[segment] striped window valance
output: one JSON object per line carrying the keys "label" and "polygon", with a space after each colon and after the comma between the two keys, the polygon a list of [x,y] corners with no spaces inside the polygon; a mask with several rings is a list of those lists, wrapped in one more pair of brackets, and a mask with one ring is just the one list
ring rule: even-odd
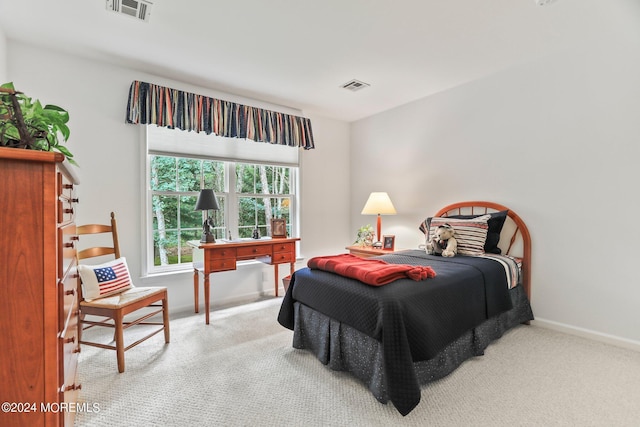
{"label": "striped window valance", "polygon": [[126,122],[134,124],[155,124],[160,126],[198,132],[212,133],[224,137],[249,139],[255,141],[311,149],[315,148],[310,120],[306,118],[226,101],[138,81],[134,81],[130,86]]}

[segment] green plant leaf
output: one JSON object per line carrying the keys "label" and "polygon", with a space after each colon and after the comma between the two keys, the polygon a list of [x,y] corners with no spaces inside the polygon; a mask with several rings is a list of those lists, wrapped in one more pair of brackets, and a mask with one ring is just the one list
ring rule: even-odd
{"label": "green plant leaf", "polygon": [[[15,146],[21,145],[33,149],[45,151],[56,151],[64,155],[72,164],[77,165],[68,149],[61,144],[67,141],[70,135],[70,130],[67,124],[69,120],[69,113],[58,105],[47,104],[43,107],[39,100],[31,98],[23,93],[9,94],[0,92],[0,145]],[[15,90],[13,82],[1,84],[0,87]],[[19,111],[14,111],[13,97],[19,105]],[[26,141],[21,141],[24,134]]]}

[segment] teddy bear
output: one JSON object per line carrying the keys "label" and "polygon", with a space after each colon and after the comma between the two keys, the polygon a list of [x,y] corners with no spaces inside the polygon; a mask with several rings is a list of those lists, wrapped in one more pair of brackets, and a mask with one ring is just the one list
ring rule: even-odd
{"label": "teddy bear", "polygon": [[457,241],[454,236],[455,230],[448,224],[445,224],[438,226],[432,236],[430,241],[426,243],[426,252],[429,254],[436,255],[440,254],[444,257],[454,257],[457,253]]}

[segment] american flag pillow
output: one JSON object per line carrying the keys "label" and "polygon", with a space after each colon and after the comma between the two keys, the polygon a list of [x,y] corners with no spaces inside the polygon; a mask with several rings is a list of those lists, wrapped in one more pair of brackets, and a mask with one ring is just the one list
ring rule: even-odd
{"label": "american flag pillow", "polygon": [[125,258],[122,257],[113,261],[98,265],[79,265],[78,269],[82,282],[83,296],[86,301],[89,301],[122,292],[133,287]]}

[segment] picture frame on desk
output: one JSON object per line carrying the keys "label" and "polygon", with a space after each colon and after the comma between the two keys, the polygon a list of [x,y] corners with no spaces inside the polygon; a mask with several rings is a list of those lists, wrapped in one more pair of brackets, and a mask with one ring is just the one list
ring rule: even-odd
{"label": "picture frame on desk", "polygon": [[287,236],[286,223],[286,219],[282,218],[271,218],[271,238],[286,238]]}
{"label": "picture frame on desk", "polygon": [[385,250],[389,250],[393,251],[394,250],[395,242],[395,235],[384,235],[383,238],[383,249]]}

